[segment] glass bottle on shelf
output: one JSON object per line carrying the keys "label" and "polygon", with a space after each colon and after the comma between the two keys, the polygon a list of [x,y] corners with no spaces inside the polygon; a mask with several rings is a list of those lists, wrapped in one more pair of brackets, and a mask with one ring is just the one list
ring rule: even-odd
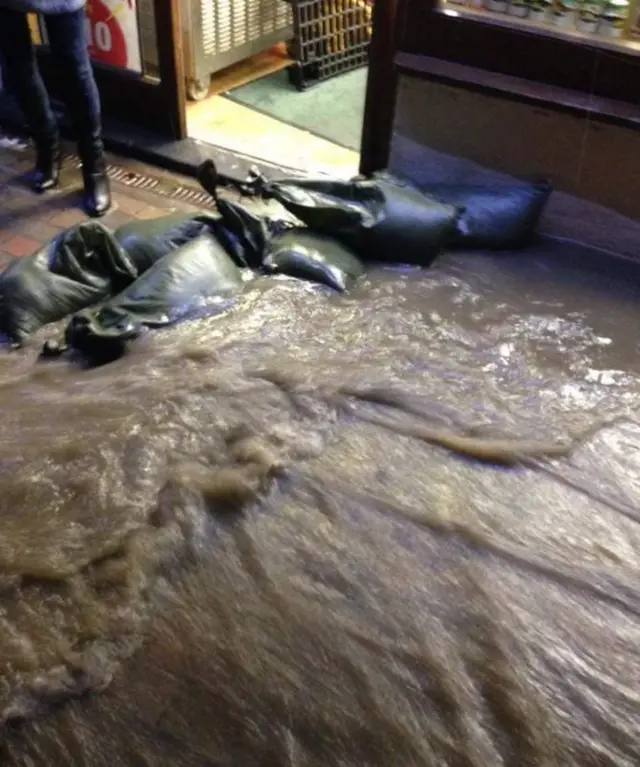
{"label": "glass bottle on shelf", "polygon": [[575,27],[576,17],[576,13],[578,6],[578,0],[557,0],[552,11],[552,22],[554,26],[565,28],[571,28]]}
{"label": "glass bottle on shelf", "polygon": [[618,38],[622,36],[629,14],[629,4],[628,0],[605,0],[602,9],[601,17],[598,29],[598,34],[604,37],[614,38]]}
{"label": "glass bottle on shelf", "polygon": [[632,40],[640,41],[640,4],[639,0],[631,0],[631,1],[624,32],[624,36]]}
{"label": "glass bottle on shelf", "polygon": [[597,0],[583,0],[578,7],[576,22],[576,27],[577,31],[587,34],[594,34],[597,30],[600,22],[602,11],[602,3]]}
{"label": "glass bottle on shelf", "polygon": [[488,10],[495,13],[506,13],[508,9],[509,4],[509,0],[486,0],[485,8]]}
{"label": "glass bottle on shelf", "polygon": [[526,0],[511,0],[508,10],[509,15],[518,18],[526,18],[529,16],[530,8],[530,3]]}
{"label": "glass bottle on shelf", "polygon": [[529,0],[528,4],[529,6],[529,10],[528,19],[537,23],[545,23],[549,21],[551,12],[552,4],[551,0]]}

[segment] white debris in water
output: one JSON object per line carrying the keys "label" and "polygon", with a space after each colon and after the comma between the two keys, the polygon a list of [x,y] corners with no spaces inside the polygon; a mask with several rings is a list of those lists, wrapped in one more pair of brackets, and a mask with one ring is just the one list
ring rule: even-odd
{"label": "white debris in water", "polygon": [[584,380],[590,383],[595,383],[606,386],[616,385],[620,383],[627,377],[624,371],[614,370],[601,370],[589,369]]}
{"label": "white debris in water", "polygon": [[27,143],[20,139],[7,136],[0,135],[0,149],[9,149],[21,151],[27,148]]}

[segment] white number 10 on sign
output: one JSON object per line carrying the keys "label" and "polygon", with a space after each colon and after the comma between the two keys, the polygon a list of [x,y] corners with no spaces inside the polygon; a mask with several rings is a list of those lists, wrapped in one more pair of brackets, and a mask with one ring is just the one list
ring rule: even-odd
{"label": "white number 10 on sign", "polygon": [[112,49],[112,34],[108,24],[104,21],[97,21],[94,25],[88,17],[86,23],[89,47],[94,47],[104,53],[110,53]]}

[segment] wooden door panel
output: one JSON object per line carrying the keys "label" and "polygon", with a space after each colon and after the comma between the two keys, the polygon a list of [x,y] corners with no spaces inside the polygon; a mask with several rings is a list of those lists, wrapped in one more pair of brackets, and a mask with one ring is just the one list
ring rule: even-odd
{"label": "wooden door panel", "polygon": [[[171,0],[154,0],[155,23],[157,44],[158,78],[151,78],[138,73],[94,62],[94,70],[101,97],[103,114],[119,121],[148,129],[167,139],[181,139],[186,137],[185,92],[180,11],[179,1]],[[50,93],[56,98],[60,98],[62,91],[58,76],[47,49],[43,47],[38,52],[42,73]]]}

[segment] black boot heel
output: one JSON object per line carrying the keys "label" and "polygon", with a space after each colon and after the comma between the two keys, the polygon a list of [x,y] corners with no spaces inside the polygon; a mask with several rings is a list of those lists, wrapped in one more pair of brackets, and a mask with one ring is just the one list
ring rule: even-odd
{"label": "black boot heel", "polygon": [[84,186],[84,197],[83,202],[86,213],[93,218],[104,216],[110,209],[112,205],[112,199],[100,126],[97,126],[79,142],[79,151],[82,164],[82,171]]}
{"label": "black boot heel", "polygon": [[110,209],[112,205],[112,201],[109,181],[106,170],[94,170],[90,169],[83,169],[84,191],[84,198],[83,202],[85,210],[90,217],[97,218],[105,215]]}
{"label": "black boot heel", "polygon": [[32,181],[32,187],[35,192],[41,194],[58,187],[61,165],[61,153],[59,145],[56,143],[48,146],[40,146],[36,148],[36,165]]}

